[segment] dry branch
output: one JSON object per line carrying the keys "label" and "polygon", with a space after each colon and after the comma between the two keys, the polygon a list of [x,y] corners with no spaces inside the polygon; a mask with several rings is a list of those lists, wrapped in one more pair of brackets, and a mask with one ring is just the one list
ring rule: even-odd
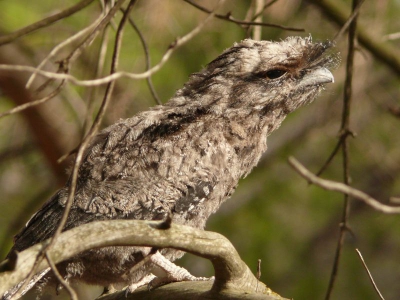
{"label": "dry branch", "polygon": [[[233,290],[250,293],[254,293],[256,289],[261,295],[275,297],[270,299],[281,299],[262,283],[257,280],[250,270],[240,258],[236,250],[226,238],[217,233],[205,231],[182,225],[172,224],[170,228],[166,230],[156,229],[161,222],[153,221],[121,220],[95,222],[72,229],[61,234],[48,251],[48,257],[56,264],[89,249],[107,246],[145,246],[161,248],[173,248],[185,251],[211,260],[215,270],[215,280],[212,286],[211,293],[217,293],[227,290]],[[28,249],[18,254],[15,270],[6,272],[0,273],[0,295],[11,287],[25,278],[34,264],[37,256],[48,244],[48,240]],[[37,273],[48,267],[47,260],[42,260],[37,269]],[[3,267],[8,261],[4,261],[0,266]],[[101,232],[101,238],[98,237]]]}
{"label": "dry branch", "polygon": [[[357,38],[360,44],[364,47],[396,74],[400,75],[400,58],[398,54],[395,50],[388,46],[379,39],[376,39],[369,34],[367,29],[362,27],[363,26],[358,26],[357,31]],[[343,26],[346,22],[350,13],[346,13],[346,8],[338,1],[327,0],[323,1],[319,0],[307,0],[311,3],[320,8],[323,13],[334,22],[339,26]]]}
{"label": "dry branch", "polygon": [[358,249],[355,249],[360,259],[361,260],[364,267],[373,286],[376,292],[381,300],[385,300],[383,296],[379,290],[373,278],[371,273],[368,268],[367,264],[366,264],[364,259],[361,253]]}
{"label": "dry branch", "polygon": [[18,38],[44,27],[46,27],[81,10],[90,4],[94,0],[83,0],[73,6],[62,11],[58,13],[43,19],[37,22],[20,29],[9,34],[4,35],[0,37],[0,46],[8,43],[12,42]]}
{"label": "dry branch", "polygon": [[[346,27],[349,23],[348,36],[348,47],[346,65],[346,73],[344,89],[342,115],[341,128],[340,147],[342,151],[343,163],[342,161],[343,173],[343,182],[346,186],[350,184],[350,168],[349,135],[351,131],[350,124],[351,106],[352,102],[353,70],[355,47],[355,41],[357,25],[358,13],[360,6],[359,0],[352,0],[352,14],[348,19],[343,27]],[[326,300],[330,299],[335,285],[339,269],[340,260],[342,255],[343,246],[345,241],[345,235],[348,231],[348,222],[350,211],[349,195],[344,193],[344,200],[341,220],[339,228],[340,230],[335,255],[328,287],[325,298]]]}
{"label": "dry branch", "polygon": [[124,292],[117,292],[110,295],[106,295],[96,299],[97,300],[160,300],[158,299],[167,300],[194,300],[192,299],[201,300],[288,300],[275,295],[268,295],[251,292],[245,292],[238,290],[231,289],[222,291],[215,293],[210,291],[212,286],[212,281],[194,281],[192,282],[177,282],[162,286],[154,290],[149,291],[146,286],[140,288],[133,293],[126,296]]}
{"label": "dry branch", "polygon": [[[290,31],[300,32],[304,32],[305,30],[300,28],[296,28],[279,25],[270,23],[259,22],[247,21],[240,20],[235,18],[229,13],[225,15],[218,14],[214,14],[216,18],[228,21],[241,26],[259,26],[277,28]],[[207,13],[211,13],[211,10],[208,9],[190,0],[184,0],[184,1],[202,11]]]}
{"label": "dry branch", "polygon": [[376,210],[384,213],[391,214],[400,214],[400,207],[386,205],[382,203],[365,193],[361,191],[342,183],[324,179],[318,177],[308,170],[299,162],[294,158],[290,156],[289,161],[290,165],[302,176],[307,179],[310,183],[314,184],[328,190],[340,192],[348,195],[354,198],[362,201]]}

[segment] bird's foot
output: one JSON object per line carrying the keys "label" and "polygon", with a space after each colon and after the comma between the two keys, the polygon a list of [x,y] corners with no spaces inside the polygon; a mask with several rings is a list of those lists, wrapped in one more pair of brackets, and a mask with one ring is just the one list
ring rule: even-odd
{"label": "bird's foot", "polygon": [[144,277],[139,281],[135,283],[130,284],[127,288],[126,287],[125,294],[126,298],[128,295],[128,294],[132,293],[138,288],[147,284],[151,284],[149,283],[156,278],[156,276],[152,274],[151,274]]}
{"label": "bird's foot", "polygon": [[154,266],[152,272],[157,275],[154,279],[150,281],[148,286],[149,290],[172,282],[191,281],[202,281],[213,280],[214,277],[210,278],[204,277],[197,277],[191,274],[185,269],[176,265],[163,256],[161,253],[157,252],[151,256],[150,260]]}
{"label": "bird's foot", "polygon": [[205,277],[197,277],[191,274],[185,269],[176,265],[163,256],[161,253],[157,252],[145,258],[152,263],[152,274],[146,276],[139,281],[128,286],[125,291],[125,297],[130,293],[132,293],[138,288],[144,285],[148,284],[148,290],[150,290],[172,282],[191,281],[203,281],[214,280],[214,277],[209,278]]}
{"label": "bird's foot", "polygon": [[192,275],[188,272],[190,275],[190,277],[186,277],[182,280],[177,280],[173,278],[169,277],[165,277],[161,278],[159,277],[155,277],[148,285],[148,289],[149,291],[156,288],[173,282],[188,281],[205,281],[214,280],[215,278],[214,276],[210,277],[196,277]]}

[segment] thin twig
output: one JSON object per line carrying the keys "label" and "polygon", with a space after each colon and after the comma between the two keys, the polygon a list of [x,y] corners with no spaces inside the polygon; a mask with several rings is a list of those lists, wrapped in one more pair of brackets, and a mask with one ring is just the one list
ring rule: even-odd
{"label": "thin twig", "polygon": [[[107,108],[110,101],[115,82],[114,80],[108,84],[103,101],[95,120],[87,135],[82,142],[77,153],[71,177],[71,183],[69,187],[69,192],[62,217],[58,226],[51,240],[50,245],[46,248],[49,248],[56,238],[60,235],[67,220],[69,212],[72,206],[73,200],[75,193],[79,168],[85,150],[93,137],[98,131]],[[126,23],[128,15],[136,2],[136,0],[131,0],[126,11],[121,20],[116,35],[115,43],[110,72],[111,74],[115,72],[118,66],[119,54],[121,48],[123,32],[123,29]]]}
{"label": "thin twig", "polygon": [[[124,2],[126,0],[120,0],[104,15],[105,10],[103,8],[102,13],[98,19],[87,28],[88,30],[83,30],[84,32],[80,31],[77,35],[79,36],[83,33],[90,32],[86,37],[86,38],[82,40],[68,56],[60,61],[60,65],[62,65],[65,71],[62,73],[68,73],[69,66],[73,61],[77,59],[84,49],[90,45],[96,37],[112,20],[112,19]],[[48,84],[50,82],[46,82],[44,85]]]}
{"label": "thin twig", "polygon": [[[130,16],[129,21],[131,25],[134,29],[138,35],[142,45],[145,54],[146,70],[147,72],[151,67],[151,63],[150,56],[147,44],[145,39],[143,35],[131,17]],[[157,104],[161,105],[162,103],[153,85],[153,83],[150,75],[146,79],[149,89],[153,97]]]}
{"label": "thin twig", "polygon": [[17,113],[30,107],[42,104],[48,101],[57,95],[62,89],[65,83],[65,80],[62,80],[55,90],[54,89],[51,93],[44,97],[18,106],[3,113],[0,113],[0,118]]}
{"label": "thin twig", "polygon": [[349,131],[341,131],[339,135],[339,140],[336,145],[332,152],[327,159],[323,165],[320,169],[316,174],[318,176],[320,176],[326,169],[332,161],[333,159],[341,148],[343,142],[349,135],[353,137],[355,137],[355,135],[353,132]]}
{"label": "thin twig", "polygon": [[[72,36],[63,41],[51,50],[51,51],[41,62],[37,67],[36,69],[39,70],[63,48],[66,46],[79,39],[90,31],[97,27],[98,25],[104,17],[103,15],[100,15],[94,22],[85,28],[79,31]],[[35,79],[37,74],[37,72],[33,72],[28,81],[27,80],[26,88],[30,88],[30,87]]]}
{"label": "thin twig", "polygon": [[[25,285],[28,283],[35,273],[36,267],[40,264],[44,257],[44,253],[49,250],[62,231],[68,216],[69,211],[71,208],[76,189],[77,177],[80,163],[82,159],[84,151],[92,138],[97,132],[99,128],[106,109],[110,101],[111,94],[117,77],[113,79],[113,76],[116,72],[119,51],[121,43],[122,27],[125,24],[131,8],[136,0],[132,0],[129,5],[118,29],[112,61],[111,74],[113,75],[107,76],[111,79],[103,83],[109,83],[106,90],[105,96],[97,116],[88,134],[81,144],[75,159],[74,167],[72,171],[70,188],[68,198],[64,209],[64,213],[55,233],[50,241],[36,258],[34,265],[25,281]],[[212,12],[207,18],[191,31],[187,34],[173,43],[164,55],[160,63],[141,75],[144,78],[159,70],[167,61],[175,49],[187,42],[203,29],[206,23],[214,17],[215,12]],[[63,79],[63,76],[70,77],[68,74],[60,74],[38,70],[38,74],[51,74],[50,78],[54,78]],[[36,68],[21,66],[0,65],[5,69],[20,70],[25,70],[29,69],[31,71]],[[123,0],[119,0],[119,4],[122,4]],[[24,286],[20,289],[21,291]]]}
{"label": "thin twig", "polygon": [[[270,27],[277,28],[290,31],[303,32],[306,30],[302,29],[290,27],[269,23],[260,22],[246,21],[239,20],[233,17],[228,13],[227,15],[215,14],[215,18],[226,20],[230,22],[234,23],[238,25],[242,25],[251,26],[251,25],[258,26]],[[204,7],[197,4],[190,0],[183,0],[186,2],[200,10],[207,13],[211,13],[211,11]]]}
{"label": "thin twig", "polygon": [[318,186],[324,189],[339,192],[347,195],[354,198],[362,201],[377,211],[388,214],[400,214],[400,207],[396,206],[392,206],[386,205],[377,200],[365,193],[361,191],[351,187],[343,183],[338,182],[324,179],[318,177],[311,172],[307,169],[298,161],[294,157],[290,157],[289,160],[290,165],[302,176],[309,182]]}
{"label": "thin twig", "polygon": [[[115,2],[113,7],[111,7],[106,15],[97,27],[93,30],[91,34],[89,34],[87,38],[82,41],[76,48],[65,60],[69,62],[71,62],[77,59],[81,54],[93,41],[96,37],[108,24],[112,23],[113,19],[117,12],[118,12],[125,1],[126,0],[119,0]],[[113,3],[114,1],[110,2]]]}
{"label": "thin twig", "polygon": [[[39,74],[43,76],[44,72],[45,73],[50,76],[44,76],[51,79],[43,84],[41,88],[49,84],[51,80],[60,79],[64,81],[63,75],[68,77],[68,74],[64,74],[68,71],[68,65],[71,61],[75,59],[82,53],[83,49],[89,45],[100,31],[110,22],[112,18],[122,5],[125,0],[119,0],[115,5],[95,28],[89,36],[72,51],[70,55],[61,62],[58,72],[63,72],[62,74],[60,73],[51,72],[40,70],[36,68],[28,66],[8,65],[0,65],[0,69],[15,71],[26,71]],[[12,114],[23,110],[29,107],[43,103],[50,99],[51,99],[50,95],[38,100],[31,103],[22,105],[21,107],[17,107],[9,111],[0,114],[0,118],[4,116]],[[57,94],[62,89],[57,89]],[[54,97],[55,95],[51,96]]]}
{"label": "thin twig", "polygon": [[[257,280],[260,281],[261,275],[261,259],[258,259],[257,263],[257,267],[256,276]],[[258,281],[256,287],[256,293],[258,290]]]}
{"label": "thin twig", "polygon": [[[28,274],[24,279],[23,284],[19,286],[17,291],[13,294],[11,298],[18,299],[29,290],[29,286],[31,285],[31,281],[35,275],[38,267],[40,265],[44,258],[44,252],[40,252],[37,256],[33,264],[33,265]],[[43,245],[43,249],[45,249],[46,245],[48,245],[47,240]]]}
{"label": "thin twig", "polygon": [[[377,61],[381,61],[388,68],[394,72],[399,76],[400,74],[400,57],[397,50],[391,47],[387,43],[383,43],[380,37],[376,38],[372,36],[370,28],[358,26],[357,33],[357,38],[359,43],[372,54]],[[308,1],[321,9],[325,16],[333,21],[339,26],[341,26],[345,24],[348,18],[346,7],[347,2],[332,0],[308,0]]]}
{"label": "thin twig", "polygon": [[261,10],[252,17],[252,21],[256,20],[259,16],[261,16],[267,8],[273,5],[274,3],[278,1],[279,0],[271,0],[271,1],[265,4],[264,5]]}
{"label": "thin twig", "polygon": [[37,71],[37,73],[45,77],[56,79],[63,79],[71,82],[77,85],[82,86],[92,86],[106,84],[116,80],[123,77],[127,77],[131,79],[144,79],[150,76],[160,70],[163,66],[169,59],[173,52],[178,48],[187,42],[200,32],[205,25],[207,23],[211,20],[215,13],[212,13],[202,22],[191,31],[171,44],[169,48],[165,53],[159,63],[147,71],[142,73],[116,72],[105,77],[97,79],[89,80],[80,80],[73,76],[69,74],[61,74],[42,70],[38,70],[35,68],[30,66],[14,65],[8,65],[0,64],[0,70],[6,70],[21,71],[32,72]]}
{"label": "thin twig", "polygon": [[341,28],[338,33],[334,36],[333,41],[337,41],[343,34],[347,29],[353,20],[357,15],[358,14],[361,7],[365,0],[361,0],[358,4],[356,8],[353,10],[351,15],[344,25]]}
{"label": "thin twig", "polygon": [[392,203],[396,204],[400,204],[400,197],[395,197],[393,196],[389,198],[389,202]]}
{"label": "thin twig", "polygon": [[[100,77],[103,72],[108,47],[109,37],[109,25],[103,31],[101,39],[101,44],[98,50],[96,70],[95,71],[95,78]],[[91,88],[89,93],[88,100],[88,105],[82,131],[82,139],[89,130],[91,125],[90,125],[93,119],[95,103],[95,99],[97,94],[98,87],[96,86]]]}
{"label": "thin twig", "polygon": [[69,294],[70,298],[73,300],[78,300],[77,294],[76,293],[73,288],[70,287],[70,286],[64,279],[59,272],[56,266],[50,257],[47,251],[45,254],[46,261],[48,262],[48,263],[52,271],[55,276],[66,290]]}
{"label": "thin twig", "polygon": [[[69,188],[69,192],[62,217],[54,234],[46,246],[38,257],[37,261],[41,262],[40,256],[45,255],[55,242],[58,237],[61,233],[64,227],[68,217],[70,209],[71,209],[76,188],[79,167],[85,150],[92,138],[97,132],[99,128],[106,109],[110,100],[112,92],[115,82],[113,81],[108,84],[102,105],[96,118],[88,134],[82,142],[79,148],[75,161],[71,177],[71,183]],[[112,58],[111,69],[110,73],[115,72],[118,64],[119,53],[122,41],[123,28],[126,22],[127,17],[136,0],[131,0],[126,12],[120,23],[120,25],[117,31],[113,56]]]}
{"label": "thin twig", "polygon": [[[107,87],[105,96],[102,105],[96,118],[88,134],[81,144],[77,154],[72,172],[71,181],[67,202],[65,204],[64,211],[59,224],[53,236],[40,252],[36,258],[35,262],[24,283],[15,294],[19,296],[26,286],[30,281],[36,272],[37,267],[45,257],[47,252],[55,242],[57,238],[61,233],[67,220],[70,209],[71,209],[75,192],[79,167],[85,150],[91,139],[97,132],[106,109],[108,105],[115,82],[111,81]],[[126,18],[130,11],[130,9],[137,0],[132,0],[128,7],[127,12],[122,19],[120,23],[120,27],[116,35],[114,53],[112,58],[111,69],[110,73],[115,72],[117,65],[122,35],[122,29],[126,21]],[[118,5],[122,5],[123,0],[120,0]]]}
{"label": "thin twig", "polygon": [[379,295],[380,299],[385,300],[383,296],[379,290],[376,284],[375,283],[371,273],[370,272],[367,266],[361,253],[358,249],[355,249],[359,257],[362,262],[365,269],[372,284],[374,288],[378,295]]}
{"label": "thin twig", "polygon": [[391,41],[395,40],[400,39],[400,32],[398,32],[389,34],[383,36],[382,39],[384,41]]}
{"label": "thin twig", "polygon": [[[354,46],[356,34],[357,20],[358,13],[349,18],[353,18],[349,26],[348,43],[348,51],[346,67],[346,77],[344,91],[341,130],[340,129],[342,142],[341,144],[343,159],[343,183],[348,186],[350,182],[349,159],[348,140],[350,129],[350,115],[351,111],[352,89],[353,68],[354,52]],[[350,209],[349,196],[348,194],[344,194],[344,199],[342,215],[340,226],[340,232],[337,244],[336,251],[331,274],[325,298],[326,300],[330,299],[336,280],[346,232],[348,231],[348,221]],[[352,7],[353,13],[357,8],[359,0],[353,0]]]}
{"label": "thin twig", "polygon": [[[255,18],[252,19],[256,22],[262,22],[262,13],[265,7],[264,0],[253,0],[254,10],[255,15],[259,15]],[[261,40],[261,38],[262,30],[261,32],[262,27],[258,26],[254,26],[253,31],[252,38],[255,40]]]}
{"label": "thin twig", "polygon": [[322,174],[330,164],[340,149],[342,144],[342,139],[340,138],[332,152],[327,159],[323,165],[320,169],[316,174],[318,176],[322,175]]}
{"label": "thin twig", "polygon": [[20,37],[30,33],[41,28],[48,26],[81,10],[90,4],[94,0],[84,0],[54,15],[48,17],[37,22],[20,29],[9,34],[4,35],[0,37],[0,46],[11,42]]}
{"label": "thin twig", "polygon": [[[95,120],[85,139],[82,142],[77,153],[71,177],[71,183],[69,187],[69,192],[67,201],[64,210],[63,216],[55,233],[51,241],[53,242],[61,233],[65,223],[66,223],[70,208],[71,208],[76,188],[79,167],[85,150],[92,138],[98,131],[106,110],[108,106],[115,83],[115,81],[110,81],[107,86],[104,98],[102,104]],[[110,74],[115,73],[117,69],[119,54],[121,46],[123,29],[128,19],[131,10],[136,2],[136,0],[131,0],[120,22],[117,32],[111,66]],[[180,39],[181,43],[188,41],[194,34],[198,33],[208,20],[212,18],[214,13],[211,13],[201,24],[191,31],[191,35],[187,35]]]}

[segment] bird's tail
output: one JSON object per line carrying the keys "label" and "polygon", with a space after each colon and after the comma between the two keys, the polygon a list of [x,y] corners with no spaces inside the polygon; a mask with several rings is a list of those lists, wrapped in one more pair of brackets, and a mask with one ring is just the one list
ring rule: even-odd
{"label": "bird's tail", "polygon": [[[22,281],[4,293],[1,299],[3,300],[18,299],[28,292],[39,280],[43,278],[43,276],[47,274],[50,270],[50,268],[47,268],[39,273],[35,274],[31,280],[23,287],[25,280]],[[15,297],[18,292],[18,297]],[[21,290],[19,289],[24,288]]]}

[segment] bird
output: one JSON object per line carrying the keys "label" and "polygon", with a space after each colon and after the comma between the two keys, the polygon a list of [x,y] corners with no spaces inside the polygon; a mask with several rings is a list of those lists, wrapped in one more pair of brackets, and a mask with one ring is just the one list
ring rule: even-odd
{"label": "bird", "polygon": [[[334,44],[329,41],[313,42],[311,36],[301,37],[296,36],[277,41],[246,39],[233,45],[197,73],[192,74],[182,88],[165,104],[153,107],[130,118],[120,120],[98,133],[87,148],[79,168],[76,191],[64,231],[90,222],[115,219],[162,220],[169,216],[174,223],[204,229],[207,220],[234,192],[241,178],[247,176],[256,165],[267,148],[267,137],[278,128],[288,114],[313,101],[324,88],[325,84],[335,82],[331,70],[337,63],[339,57],[331,50]],[[173,249],[160,249],[155,254],[150,247],[118,246],[110,246],[86,251],[58,265],[61,274],[68,280],[76,279],[91,284],[105,286],[127,286],[130,292],[144,282],[150,283],[158,278],[154,274],[157,268],[167,269],[165,265],[178,267],[172,262],[183,256],[184,252]],[[15,236],[10,255],[52,237],[61,219],[68,196],[70,179],[64,187],[57,191],[29,221],[26,226]],[[197,279],[186,271],[182,278],[174,278],[172,274],[168,274],[169,281]],[[53,276],[51,270],[46,270],[39,281],[50,282]],[[147,257],[153,257],[148,263],[138,268],[138,264]]]}

